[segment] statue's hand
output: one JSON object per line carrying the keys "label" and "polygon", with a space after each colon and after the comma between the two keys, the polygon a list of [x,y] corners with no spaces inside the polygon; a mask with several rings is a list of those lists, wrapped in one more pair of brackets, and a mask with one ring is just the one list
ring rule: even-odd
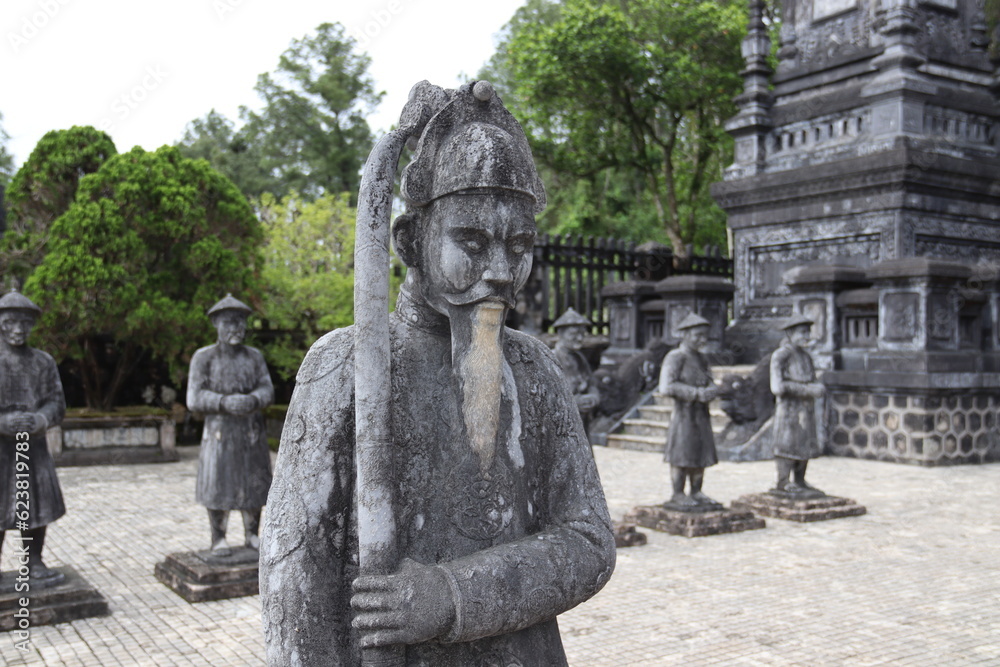
{"label": "statue's hand", "polygon": [[[13,436],[20,432],[32,433],[36,432],[36,418],[34,414],[20,411],[16,411],[0,416],[0,434],[9,436]],[[42,416],[41,423],[46,422]]]}
{"label": "statue's hand", "polygon": [[221,406],[224,411],[236,415],[244,415],[253,411],[256,407],[257,401],[253,396],[242,394],[232,394],[222,398],[221,402]]}
{"label": "statue's hand", "polygon": [[713,384],[706,387],[699,389],[699,400],[706,403],[711,401],[718,397],[719,393],[719,388]]}
{"label": "statue's hand", "polygon": [[367,648],[396,644],[415,644],[438,637],[445,633],[454,621],[455,610],[450,587],[444,573],[436,568],[405,559],[400,569],[393,575],[363,575],[354,580],[351,605],[355,613],[352,626],[359,632],[360,647]]}
{"label": "statue's hand", "polygon": [[595,408],[598,403],[598,398],[595,396],[586,394],[576,396],[576,402],[579,410],[589,410]]}
{"label": "statue's hand", "polygon": [[48,426],[48,420],[42,413],[22,413],[23,417],[20,430],[34,434],[45,430]]}

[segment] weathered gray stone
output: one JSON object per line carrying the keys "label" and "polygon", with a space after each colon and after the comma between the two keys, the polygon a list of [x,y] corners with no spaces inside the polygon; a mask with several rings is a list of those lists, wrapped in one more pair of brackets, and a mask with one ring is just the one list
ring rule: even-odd
{"label": "weathered gray stone", "polygon": [[[29,598],[28,615],[29,627],[66,623],[80,619],[108,615],[110,612],[108,604],[101,594],[70,566],[63,566],[51,569],[61,575],[60,583],[44,588],[35,586],[32,581],[30,590],[26,591],[9,590],[0,592],[0,632],[10,631],[22,627],[19,622],[24,618],[21,603],[21,599]],[[16,571],[3,572],[4,581],[13,580],[19,575]]]}
{"label": "weathered gray stone", "polygon": [[763,516],[799,522],[814,522],[862,515],[866,513],[866,508],[850,499],[826,495],[814,498],[783,497],[773,493],[760,493],[742,496],[731,503],[733,508],[750,511]]}
{"label": "weathered gray stone", "polygon": [[192,603],[253,595],[258,594],[258,567],[259,553],[257,549],[242,547],[231,550],[229,555],[219,555],[211,550],[169,554],[165,560],[156,564],[154,570],[155,577],[184,599]]}
{"label": "weathered gray stone", "polygon": [[[555,616],[595,594],[609,578],[614,564],[614,535],[581,418],[552,353],[540,341],[501,326],[530,270],[536,213],[545,203],[524,133],[485,81],[446,92],[423,83],[415,87],[398,129],[382,139],[367,162],[359,200],[356,326],[326,334],[314,345],[301,366],[286,420],[265,521],[260,582],[268,663],[275,665],[380,664],[455,667],[477,664],[566,665]],[[393,237],[397,253],[409,268],[394,314],[384,320],[388,263],[386,238],[379,233],[389,218],[396,164],[406,138],[419,136],[415,156],[402,175],[407,211],[394,222]]]}
{"label": "weathered gray stone", "polygon": [[638,506],[625,516],[625,521],[650,529],[690,538],[732,533],[764,528],[766,524],[764,520],[754,516],[753,512],[743,509],[719,509],[701,512],[673,509],[662,506]]}

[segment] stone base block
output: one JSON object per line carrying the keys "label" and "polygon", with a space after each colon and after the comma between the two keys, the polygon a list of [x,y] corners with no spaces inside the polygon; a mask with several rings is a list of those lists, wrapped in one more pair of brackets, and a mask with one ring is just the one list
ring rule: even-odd
{"label": "stone base block", "polygon": [[231,556],[214,556],[210,550],[169,554],[165,560],[155,565],[154,574],[159,581],[189,602],[198,602],[254,595],[258,593],[258,551],[244,547],[233,548]]}
{"label": "stone base block", "polygon": [[647,542],[647,537],[644,533],[637,531],[635,524],[613,522],[615,541],[616,548],[620,548],[645,545]]}
{"label": "stone base block", "polygon": [[624,521],[655,530],[685,537],[697,537],[739,532],[764,528],[766,524],[764,520],[757,517],[750,511],[739,509],[726,509],[704,512],[687,512],[668,509],[661,506],[638,506],[624,517]]}
{"label": "stone base block", "polygon": [[[66,579],[60,584],[49,588],[39,589],[32,588],[27,591],[7,591],[0,594],[0,632],[21,629],[21,622],[24,618],[20,602],[21,598],[28,598],[29,602],[26,619],[29,627],[34,627],[67,622],[84,618],[109,615],[107,600],[70,566],[63,566],[54,569],[62,573]],[[2,574],[5,581],[15,580],[18,575],[16,571],[7,571]]]}
{"label": "stone base block", "polygon": [[817,498],[799,499],[783,497],[770,493],[757,493],[743,496],[731,503],[732,507],[748,510],[764,516],[800,522],[814,522],[866,514],[866,508],[850,499],[834,496],[822,496]]}

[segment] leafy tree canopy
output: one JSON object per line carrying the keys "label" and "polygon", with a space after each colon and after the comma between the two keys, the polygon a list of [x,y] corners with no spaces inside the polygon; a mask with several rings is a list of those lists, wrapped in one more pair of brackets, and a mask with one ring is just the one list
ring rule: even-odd
{"label": "leafy tree canopy", "polygon": [[107,134],[88,126],[47,132],[38,143],[27,160],[13,177],[6,191],[7,217],[7,229],[0,243],[0,270],[8,282],[14,279],[20,286],[41,260],[53,222],[67,211],[75,196],[80,179],[87,174],[96,172],[105,161],[117,152],[114,143]]}
{"label": "leafy tree canopy", "polygon": [[74,202],[53,224],[47,254],[25,284],[25,291],[44,311],[37,331],[44,339],[42,346],[59,359],[77,360],[88,407],[110,409],[122,384],[142,354],[147,353],[168,363],[172,379],[179,385],[194,350],[215,336],[204,311],[228,291],[259,307],[261,290],[259,280],[261,227],[246,199],[231,182],[201,160],[185,159],[175,147],[163,147],[153,153],[137,148],[110,158],[94,173],[81,178]]}
{"label": "leafy tree canopy", "polygon": [[203,117],[190,122],[186,128],[184,137],[177,145],[184,157],[205,159],[217,170],[233,182],[248,197],[258,196],[262,193],[279,190],[281,186],[277,178],[264,165],[264,160],[259,146],[250,142],[245,132],[235,129],[235,123],[213,109]]}
{"label": "leafy tree canopy", "polygon": [[624,3],[595,0],[533,0],[514,17],[496,58],[487,66],[511,97],[513,111],[526,128],[554,201],[544,221],[553,231],[597,233],[602,229],[617,232],[623,224],[641,232],[644,240],[661,235],[682,256],[687,244],[724,243],[725,217],[712,200],[707,189],[731,159],[731,141],[721,125],[736,112],[731,99],[742,89],[740,42],[745,33],[746,7],[742,0],[676,0],[668,4],[655,0],[634,0]]}

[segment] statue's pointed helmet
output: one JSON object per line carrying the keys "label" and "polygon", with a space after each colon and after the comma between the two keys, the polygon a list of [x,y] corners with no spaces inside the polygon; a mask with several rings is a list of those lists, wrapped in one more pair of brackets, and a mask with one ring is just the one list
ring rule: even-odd
{"label": "statue's pointed helmet", "polygon": [[401,194],[410,206],[422,207],[445,195],[463,191],[504,190],[524,194],[534,200],[536,215],[544,209],[546,201],[545,192],[535,166],[525,133],[488,82],[480,81],[467,84],[456,90],[443,91],[439,99],[443,106],[429,119],[420,137],[414,157],[402,173]]}
{"label": "statue's pointed helmet", "polygon": [[216,303],[206,312],[209,317],[224,311],[235,311],[247,316],[252,313],[252,309],[244,303],[233,297],[231,293],[227,293],[225,297]]}
{"label": "statue's pointed helmet", "polygon": [[16,289],[12,289],[0,299],[0,311],[7,310],[14,310],[28,313],[37,318],[42,312],[41,308],[39,307]]}

